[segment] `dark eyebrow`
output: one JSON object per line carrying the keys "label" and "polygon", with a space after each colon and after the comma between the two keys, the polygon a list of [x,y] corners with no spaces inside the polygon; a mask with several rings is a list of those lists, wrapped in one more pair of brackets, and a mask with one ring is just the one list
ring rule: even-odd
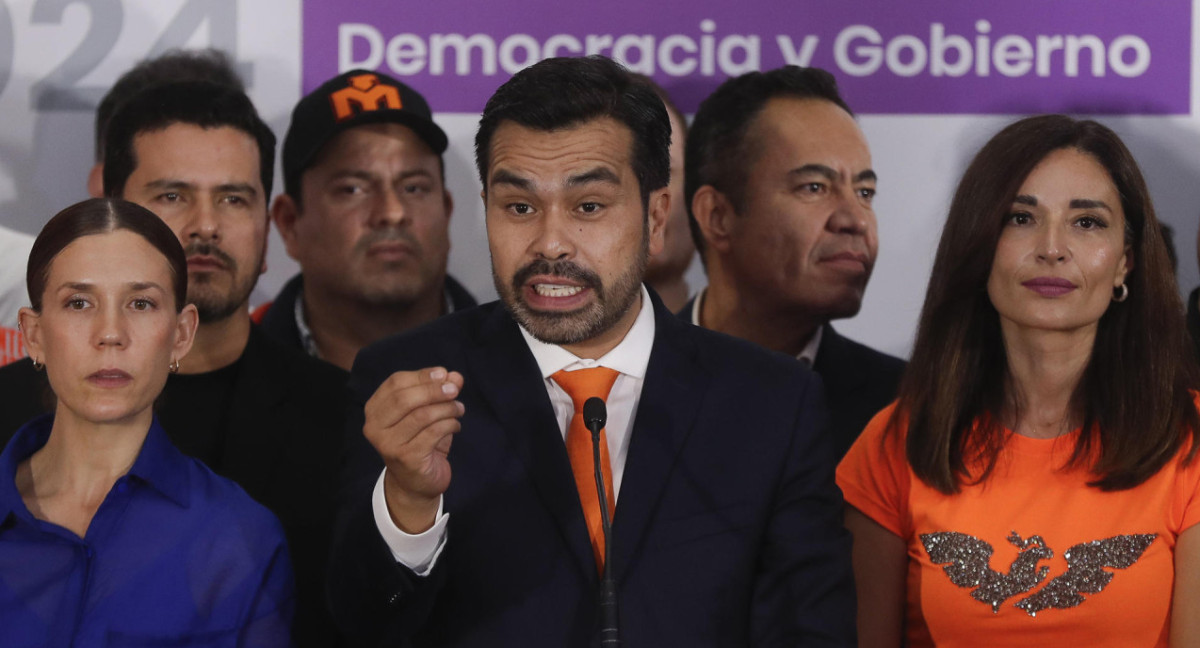
{"label": "dark eyebrow", "polygon": [[814,174],[819,175],[831,181],[838,179],[839,173],[829,166],[821,164],[806,164],[802,166],[789,171],[789,175],[796,176]]}
{"label": "dark eyebrow", "polygon": [[256,196],[258,193],[257,189],[252,185],[248,183],[228,183],[219,185],[215,188],[218,193],[243,193],[252,196]]}
{"label": "dark eyebrow", "polygon": [[[194,190],[198,187],[192,183],[180,180],[170,179],[160,179],[149,182],[145,185],[147,188],[170,191],[185,190]],[[246,183],[225,183],[216,186],[215,190],[220,193],[242,193],[254,196],[258,195],[258,191],[252,184]]]}
{"label": "dark eyebrow", "polygon": [[[1111,212],[1112,208],[1102,201],[1094,199],[1081,199],[1077,198],[1070,201],[1068,206],[1072,209],[1103,209]],[[1019,195],[1014,198],[1014,203],[1034,207],[1038,206],[1038,201],[1036,197],[1027,195]]]}
{"label": "dark eyebrow", "polygon": [[424,177],[432,180],[434,176],[431,172],[425,169],[414,169],[401,172],[397,178],[399,180],[406,180],[415,177]]}
{"label": "dark eyebrow", "polygon": [[[347,178],[361,180],[367,182],[374,182],[378,180],[378,175],[369,171],[358,169],[346,169],[337,172],[331,175],[330,179],[334,181]],[[395,178],[398,180],[405,180],[415,176],[433,178],[433,174],[429,171],[424,169],[411,169],[402,172]]]}
{"label": "dark eyebrow", "polygon": [[1101,209],[1112,212],[1112,210],[1106,203],[1100,200],[1092,199],[1072,199],[1069,204],[1069,207],[1073,209]]}
{"label": "dark eyebrow", "polygon": [[160,179],[148,182],[145,186],[148,188],[164,190],[173,190],[192,189],[194,185],[185,181],[172,179]]}
{"label": "dark eyebrow", "polygon": [[[799,176],[813,174],[819,175],[831,181],[835,181],[841,178],[841,174],[833,168],[823,164],[807,164],[790,171],[788,175]],[[877,181],[877,174],[871,169],[866,169],[858,173],[853,177],[852,182]]]}
{"label": "dark eyebrow", "polygon": [[133,291],[144,291],[154,289],[164,292],[166,291],[158,284],[154,282],[132,282],[126,285]]}
{"label": "dark eyebrow", "polygon": [[489,185],[508,185],[521,190],[530,190],[532,186],[531,182],[527,179],[521,177],[512,172],[503,169],[499,169],[493,174],[490,179]]}
{"label": "dark eyebrow", "polygon": [[[136,291],[142,291],[152,289],[157,289],[165,292],[161,285],[155,282],[130,282],[125,285],[131,290]],[[61,285],[59,289],[65,288],[74,291],[87,292],[95,289],[95,284],[84,282],[68,282]]]}
{"label": "dark eyebrow", "polygon": [[349,169],[336,172],[330,176],[330,180],[337,180],[347,178],[359,179],[366,181],[370,181],[374,179],[374,176],[366,171],[354,169]]}
{"label": "dark eyebrow", "polygon": [[573,187],[597,182],[616,185],[620,186],[620,180],[616,173],[606,167],[598,167],[579,174],[571,176],[566,180],[566,186]]}

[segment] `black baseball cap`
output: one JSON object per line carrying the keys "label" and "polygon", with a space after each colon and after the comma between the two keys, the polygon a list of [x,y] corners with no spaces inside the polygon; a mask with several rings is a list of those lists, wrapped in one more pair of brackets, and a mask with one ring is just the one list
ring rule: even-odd
{"label": "black baseball cap", "polygon": [[292,119],[283,144],[282,159],[285,190],[289,195],[299,196],[301,173],[311,165],[322,147],[338,133],[363,124],[390,122],[401,124],[411,129],[438,155],[443,154],[449,144],[445,132],[432,121],[432,113],[425,99],[416,91],[392,77],[374,71],[356,69],[344,73],[326,82],[299,101],[292,114]]}

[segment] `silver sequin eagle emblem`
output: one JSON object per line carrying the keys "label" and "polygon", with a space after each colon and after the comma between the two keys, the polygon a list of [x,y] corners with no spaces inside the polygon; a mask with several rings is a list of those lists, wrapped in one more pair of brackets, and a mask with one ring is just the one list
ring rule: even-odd
{"label": "silver sequin eagle emblem", "polygon": [[[1050,567],[1038,563],[1053,557],[1054,552],[1038,534],[1023,540],[1014,530],[1006,539],[1021,551],[1004,574],[991,568],[990,559],[994,551],[992,545],[981,539],[959,532],[942,532],[921,534],[920,539],[932,563],[940,565],[953,584],[965,588],[972,588],[971,597],[990,606],[998,614],[1001,605],[1010,598],[1032,591],[1046,578]],[[1019,600],[1013,605],[1033,616],[1043,610],[1053,608],[1065,609],[1077,606],[1086,600],[1083,595],[1100,593],[1115,576],[1105,568],[1125,569],[1133,565],[1156,538],[1157,534],[1122,535],[1073,545],[1063,554],[1069,568],[1036,592]]]}

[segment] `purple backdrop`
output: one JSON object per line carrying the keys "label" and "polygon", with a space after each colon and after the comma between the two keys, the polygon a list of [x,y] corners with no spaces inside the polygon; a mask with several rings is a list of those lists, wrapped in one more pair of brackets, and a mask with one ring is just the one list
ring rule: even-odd
{"label": "purple backdrop", "polygon": [[1059,112],[1110,114],[1189,114],[1191,0],[1142,0],[1138,2],[1098,3],[1093,0],[1009,0],[1003,3],[959,2],[899,2],[895,0],[789,1],[655,0],[649,13],[645,1],[615,0],[587,7],[546,0],[522,0],[518,2],[357,0],[353,3],[305,0],[303,8],[303,89],[307,92],[343,69],[366,66],[404,79],[424,94],[436,112],[479,112],[494,89],[520,67],[550,54],[577,55],[599,50],[655,77],[688,113],[725,78],[753,69],[770,69],[791,61],[826,68],[837,76],[849,104],[859,113],[965,114]]}

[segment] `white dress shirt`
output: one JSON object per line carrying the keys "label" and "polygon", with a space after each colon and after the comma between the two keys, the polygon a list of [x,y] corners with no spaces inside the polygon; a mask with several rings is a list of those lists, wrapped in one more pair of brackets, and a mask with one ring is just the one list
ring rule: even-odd
{"label": "white dress shirt", "polygon": [[[823,327],[818,327],[816,331],[802,350],[796,357],[808,367],[812,367],[815,362],[815,360],[823,334]],[[702,301],[706,293],[706,289],[702,289],[697,295],[693,301],[691,316],[691,324],[698,326],[702,326],[700,319]]]}
{"label": "white dress shirt", "polygon": [[[577,357],[562,347],[537,340],[521,326],[520,331],[536,360],[564,442],[574,411],[573,401],[561,387],[550,378],[554,373],[601,366],[616,370],[619,374],[606,401],[608,415],[605,430],[609,451],[613,481],[614,499],[618,500],[629,443],[655,333],[654,315],[648,291],[642,286],[640,310],[632,326],[620,343],[601,358],[594,360]],[[396,560],[421,576],[428,574],[445,545],[446,527],[450,513],[443,510],[441,499],[434,525],[428,531],[415,535],[404,533],[393,523],[387,508],[383,484],[385,469],[375,486],[372,503],[376,525]]]}

